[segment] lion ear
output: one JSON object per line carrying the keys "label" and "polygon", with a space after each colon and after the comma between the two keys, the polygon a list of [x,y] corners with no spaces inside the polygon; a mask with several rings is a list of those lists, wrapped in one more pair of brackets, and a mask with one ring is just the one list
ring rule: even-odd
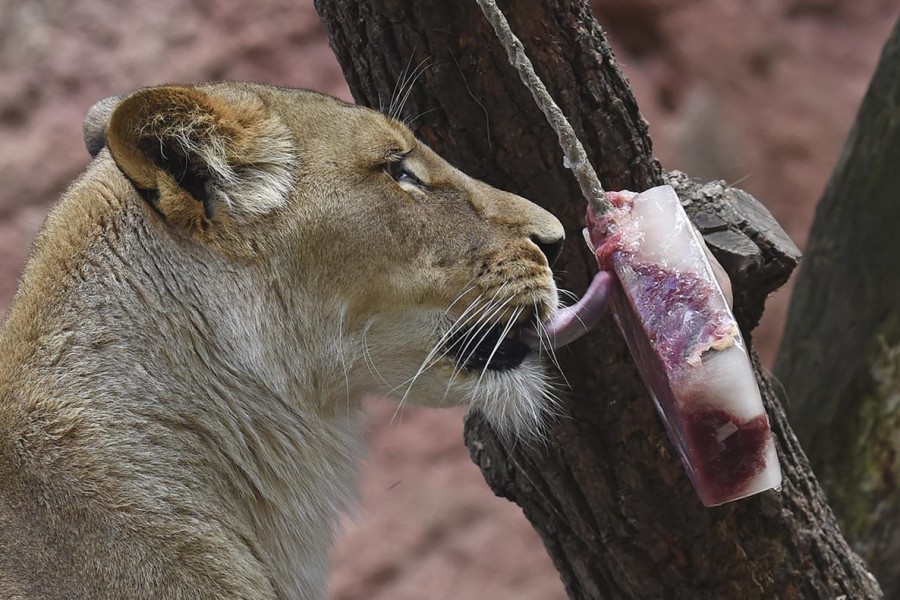
{"label": "lion ear", "polygon": [[108,123],[112,113],[124,97],[124,95],[114,95],[105,98],[97,102],[88,110],[83,121],[83,131],[85,144],[91,156],[95,158],[106,145],[106,132]]}
{"label": "lion ear", "polygon": [[218,210],[227,210],[233,217],[263,214],[282,204],[290,193],[293,175],[292,143],[288,132],[277,118],[267,112],[259,98],[250,93],[233,95],[226,100],[189,86],[165,86],[141,90],[120,100],[110,116],[106,134],[106,144],[119,169],[141,190],[154,200],[157,208],[167,217],[196,225],[212,219]]}

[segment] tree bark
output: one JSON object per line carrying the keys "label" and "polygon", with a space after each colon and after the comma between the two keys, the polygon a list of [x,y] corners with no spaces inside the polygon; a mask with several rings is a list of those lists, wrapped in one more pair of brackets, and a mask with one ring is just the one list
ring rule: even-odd
{"label": "tree bark", "polygon": [[818,208],[810,237],[807,257],[796,284],[784,339],[777,363],[777,370],[790,398],[790,417],[825,487],[848,538],[869,561],[889,598],[900,598],[900,412],[900,270],[897,263],[900,252],[900,78],[900,20],[887,43],[852,131]]}
{"label": "tree bark", "polygon": [[[572,598],[880,598],[878,585],[845,542],[780,406],[757,363],[756,368],[774,430],[785,476],[783,489],[710,510],[701,506],[667,437],[618,331],[609,318],[597,331],[559,352],[563,370],[570,387],[547,443],[533,447],[505,446],[477,413],[467,419],[466,442],[494,491],[517,502],[541,535]],[[596,268],[592,254],[579,242],[585,206],[573,177],[565,170],[556,138],[515,73],[474,0],[316,0],[316,4],[356,100],[384,110],[415,66],[425,65],[411,86],[402,114],[422,140],[469,174],[534,200],[560,217],[571,239],[558,265],[561,287],[582,293]],[[520,0],[499,3],[555,99],[569,117],[606,189],[642,190],[670,179],[677,186],[694,220],[733,279],[737,315],[745,334],[757,323],[765,296],[784,282],[799,258],[796,250],[767,212],[747,194],[718,184],[698,185],[679,173],[667,175],[652,156],[650,139],[634,98],[586,1]]]}

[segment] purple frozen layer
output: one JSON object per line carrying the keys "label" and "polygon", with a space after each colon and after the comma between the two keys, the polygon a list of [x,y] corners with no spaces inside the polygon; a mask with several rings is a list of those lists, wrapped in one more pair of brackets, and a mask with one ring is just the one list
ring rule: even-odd
{"label": "purple frozen layer", "polygon": [[733,344],[735,329],[732,319],[727,311],[716,308],[710,300],[717,291],[709,281],[692,273],[681,273],[650,263],[625,264],[620,270],[622,282],[628,289],[632,305],[650,338],[651,345],[662,358],[666,368],[676,372],[700,364],[703,354],[711,349],[721,349]]}

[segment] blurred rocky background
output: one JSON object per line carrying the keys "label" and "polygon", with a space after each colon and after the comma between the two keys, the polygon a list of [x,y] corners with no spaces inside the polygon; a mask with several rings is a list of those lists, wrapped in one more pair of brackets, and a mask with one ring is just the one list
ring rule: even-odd
{"label": "blurred rocky background", "polygon": [[[599,0],[593,4],[649,121],[657,155],[667,168],[680,168],[697,177],[725,179],[746,189],[763,201],[802,249],[814,210],[874,68],[881,47],[900,9],[894,0]],[[81,139],[81,116],[99,98],[152,84],[220,79],[243,79],[310,88],[351,99],[310,0],[159,0],[155,2],[87,0],[0,0],[0,319],[10,301],[33,236],[53,202],[89,160]],[[369,406],[370,455],[361,474],[362,500],[356,513],[348,516],[335,554],[331,596],[341,600],[485,599],[554,600],[566,597],[540,542],[516,506],[492,496],[462,444],[462,414],[459,410],[427,411],[406,409],[394,420],[394,405],[374,399]],[[772,361],[780,335],[789,293],[776,293],[754,337],[767,363]]]}

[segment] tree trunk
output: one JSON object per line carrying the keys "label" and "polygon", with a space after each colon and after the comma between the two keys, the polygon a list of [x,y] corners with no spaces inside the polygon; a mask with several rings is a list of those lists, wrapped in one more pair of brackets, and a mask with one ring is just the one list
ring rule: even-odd
{"label": "tree trunk", "polygon": [[809,241],[809,251],[794,292],[786,332],[776,369],[789,394],[791,418],[850,540],[869,561],[889,598],[900,598],[900,411],[900,246],[900,79],[900,20],[883,50],[882,57],[836,168],[819,205]]}
{"label": "tree trunk", "polygon": [[[878,585],[843,539],[823,495],[771,389],[756,365],[777,441],[785,477],[783,489],[713,509],[701,506],[661,425],[619,332],[609,318],[597,331],[560,352],[561,366],[571,387],[546,445],[506,447],[477,414],[467,419],[466,442],[494,491],[517,502],[541,535],[572,598],[880,598]],[[474,0],[319,0],[315,2],[354,96],[361,103],[387,110],[393,97],[409,92],[402,113],[422,140],[469,174],[538,202],[561,219],[571,240],[558,264],[562,288],[582,292],[596,268],[592,254],[579,242],[585,206],[573,178],[564,168],[556,138],[511,66]],[[500,3],[543,79],[580,136],[606,189],[643,190],[671,178],[688,204],[688,210],[734,281],[738,319],[746,333],[758,320],[765,296],[785,281],[799,255],[765,210],[745,193],[716,184],[699,186],[680,174],[666,175],[652,156],[646,125],[586,0],[519,0]],[[409,86],[398,85],[420,66],[421,75]]]}

